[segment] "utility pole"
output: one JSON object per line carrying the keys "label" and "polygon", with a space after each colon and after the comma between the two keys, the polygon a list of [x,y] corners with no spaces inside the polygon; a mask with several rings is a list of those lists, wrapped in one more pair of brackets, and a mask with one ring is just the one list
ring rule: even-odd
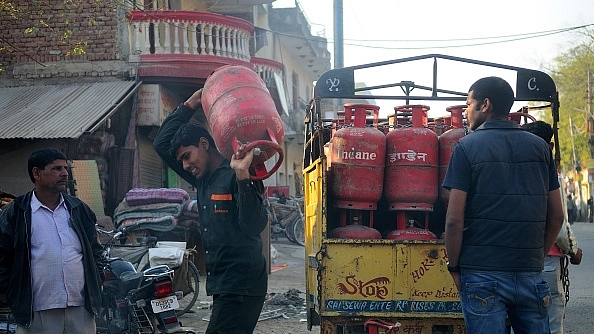
{"label": "utility pole", "polygon": [[[588,140],[588,144],[590,144],[590,159],[586,165],[588,172],[588,200],[594,196],[594,191],[593,187],[594,181],[594,117],[592,117],[592,76],[589,70],[588,73],[588,128],[587,126],[589,136]],[[588,221],[590,221],[592,214],[591,210],[594,209],[588,206]]]}
{"label": "utility pole", "polygon": [[[344,53],[343,16],[343,0],[334,0],[333,4],[334,6],[334,45],[334,69],[343,68],[344,66]],[[335,110],[343,110],[343,99],[338,99],[334,102],[338,105],[335,105]]]}
{"label": "utility pole", "polygon": [[344,47],[343,24],[343,0],[334,0],[334,67],[335,69],[344,67]]}
{"label": "utility pole", "polygon": [[590,159],[594,159],[594,117],[592,117],[592,75],[588,70],[588,133],[590,137],[588,139],[588,144],[590,144]]}

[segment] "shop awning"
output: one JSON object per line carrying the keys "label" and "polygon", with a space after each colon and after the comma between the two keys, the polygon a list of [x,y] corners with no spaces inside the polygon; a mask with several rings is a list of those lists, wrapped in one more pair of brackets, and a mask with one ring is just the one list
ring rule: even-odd
{"label": "shop awning", "polygon": [[0,89],[0,139],[35,139],[77,138],[86,132],[92,132],[97,128],[109,117],[118,110],[121,105],[129,99],[140,84],[132,81],[119,81],[113,82],[79,83],[80,84],[36,86],[4,88]]}

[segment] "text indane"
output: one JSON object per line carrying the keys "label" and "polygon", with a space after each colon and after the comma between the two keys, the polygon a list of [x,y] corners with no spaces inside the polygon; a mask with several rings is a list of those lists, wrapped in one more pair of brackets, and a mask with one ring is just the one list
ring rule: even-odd
{"label": "text indane", "polygon": [[351,150],[339,150],[339,153],[342,159],[361,160],[376,160],[377,156],[378,155],[374,152],[358,151],[354,149],[356,148],[351,148]]}

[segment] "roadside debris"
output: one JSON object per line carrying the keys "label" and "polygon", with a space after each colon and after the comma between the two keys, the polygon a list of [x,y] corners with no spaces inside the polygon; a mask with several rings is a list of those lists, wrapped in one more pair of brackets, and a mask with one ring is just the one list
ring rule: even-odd
{"label": "roadside debris", "polygon": [[[290,289],[286,292],[281,294],[272,293],[268,294],[258,321],[263,321],[276,318],[281,318],[288,319],[296,317],[301,317],[305,309],[305,299],[299,296],[302,292],[296,289]],[[202,318],[203,321],[209,321],[211,313],[209,313]],[[211,307],[209,304],[208,306],[202,305],[202,309],[207,309]]]}
{"label": "roadside debris", "polygon": [[304,305],[305,299],[300,297],[299,295],[301,292],[296,289],[289,289],[288,291],[282,294],[277,294],[273,293],[269,294],[265,304],[276,305],[291,305],[297,307]]}

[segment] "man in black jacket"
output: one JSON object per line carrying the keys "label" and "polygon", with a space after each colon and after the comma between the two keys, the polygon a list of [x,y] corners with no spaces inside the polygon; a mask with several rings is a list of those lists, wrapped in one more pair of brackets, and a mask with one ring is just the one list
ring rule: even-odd
{"label": "man in black jacket", "polygon": [[252,333],[256,324],[262,308],[267,290],[267,277],[266,262],[262,252],[262,243],[260,234],[267,225],[268,219],[266,210],[263,204],[263,185],[261,181],[254,182],[250,180],[249,168],[253,158],[253,150],[249,151],[242,160],[232,157],[230,162],[220,154],[209,132],[200,125],[189,122],[195,112],[201,105],[201,96],[202,90],[198,90],[184,103],[165,119],[154,142],[154,148],[165,162],[180,176],[197,188],[202,243],[205,255],[207,282],[206,293],[213,296],[213,308],[206,334],[222,333],[231,334]]}
{"label": "man in black jacket", "polygon": [[35,186],[34,190],[16,198],[0,213],[0,293],[6,295],[17,325],[17,333],[85,333],[92,334],[96,333],[94,316],[98,311],[101,305],[100,280],[96,262],[100,257],[102,248],[97,240],[95,227],[96,217],[92,210],[84,203],[78,199],[65,193],[68,177],[66,156],[59,150],[52,148],[43,148],[32,153],[28,161],[28,173]]}

